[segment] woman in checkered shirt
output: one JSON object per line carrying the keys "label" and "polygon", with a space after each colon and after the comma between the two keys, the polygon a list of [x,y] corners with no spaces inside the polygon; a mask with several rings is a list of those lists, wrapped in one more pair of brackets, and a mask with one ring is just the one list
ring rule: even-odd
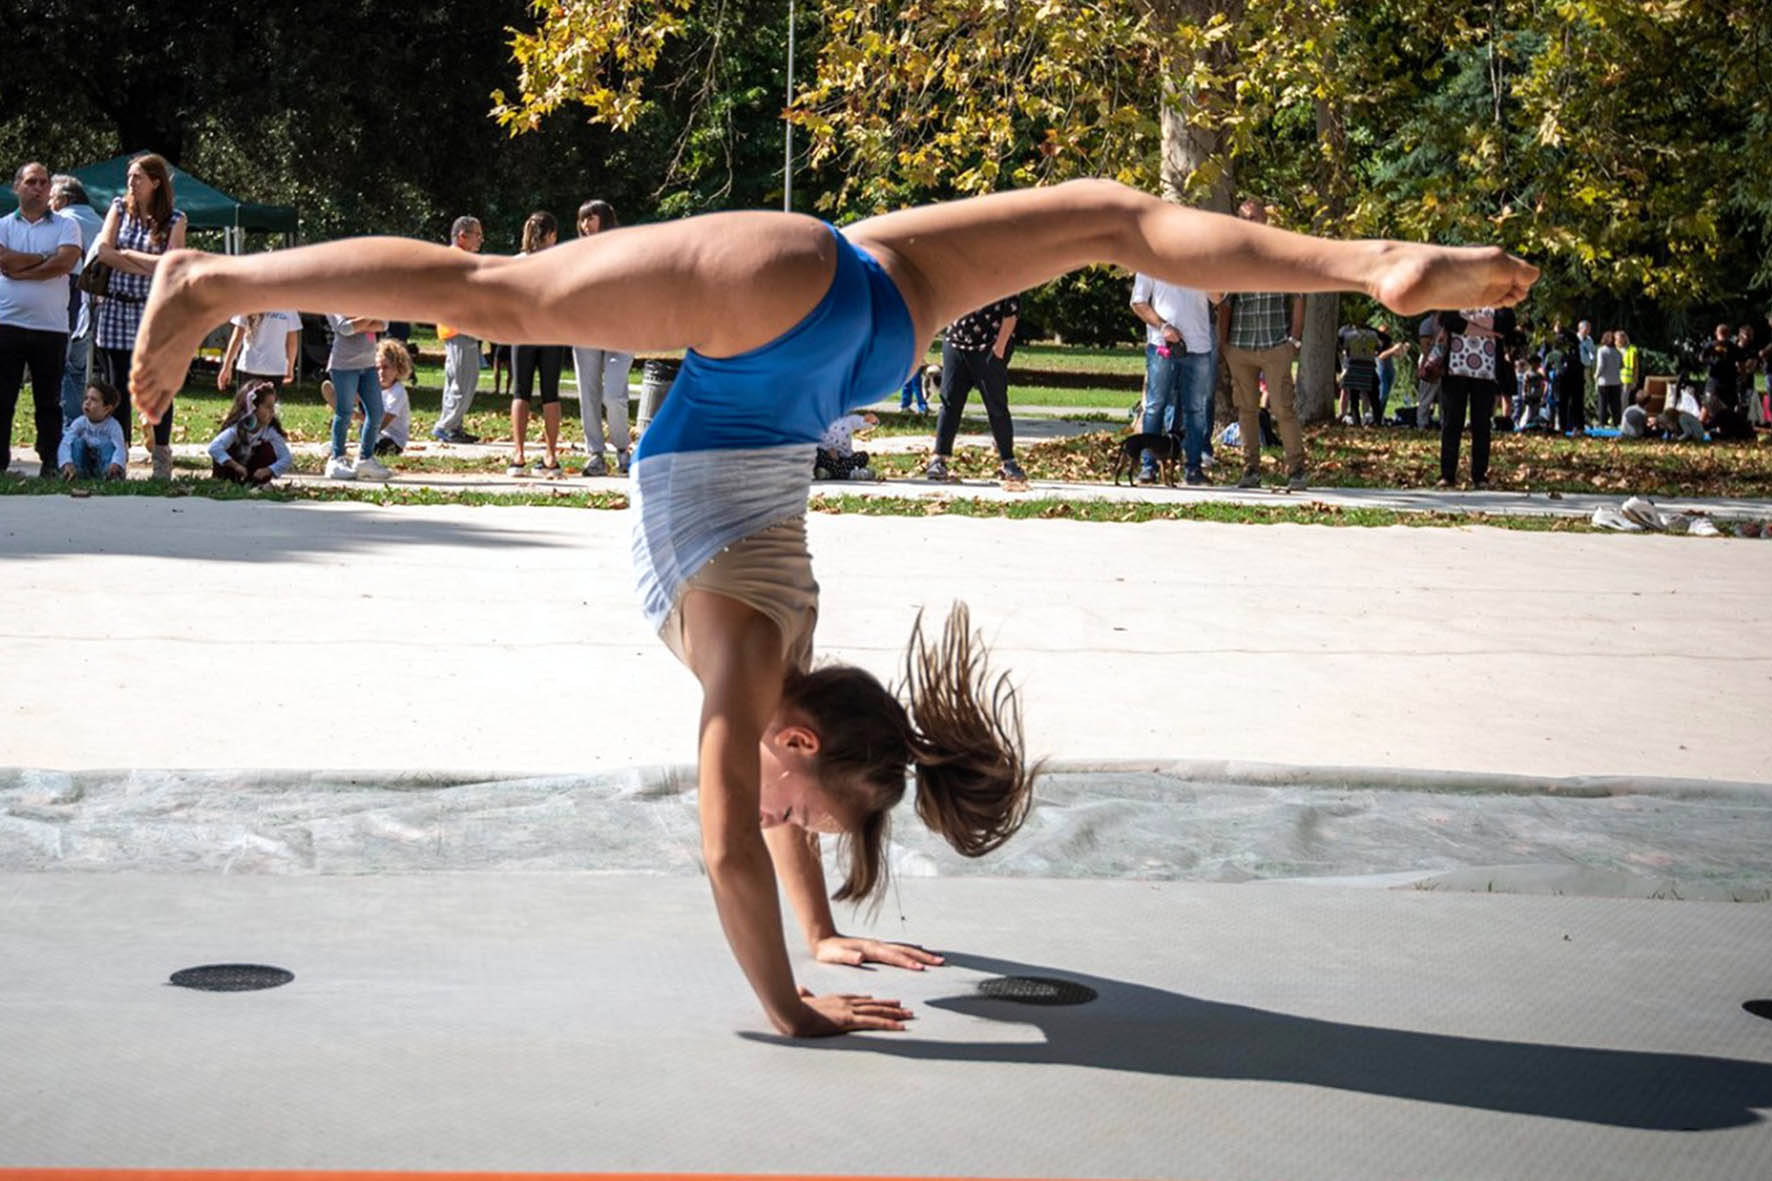
{"label": "woman in checkered shirt", "polygon": [[[113,268],[103,299],[99,300],[95,344],[96,374],[118,389],[127,389],[131,356],[152,279],[164,253],[185,246],[186,216],[173,206],[173,186],[169,166],[162,157],[151,153],[135,157],[128,166],[125,195],[114,198],[101,232],[97,258]],[[154,426],[149,448],[155,479],[171,478],[170,440],[173,420],[170,404]],[[117,415],[127,443],[131,435],[131,414]]]}

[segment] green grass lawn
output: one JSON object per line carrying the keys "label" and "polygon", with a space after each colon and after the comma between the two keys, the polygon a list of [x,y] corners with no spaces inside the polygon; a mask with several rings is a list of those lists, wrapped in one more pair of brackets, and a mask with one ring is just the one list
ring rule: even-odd
{"label": "green grass lawn", "polygon": [[[1495,437],[1490,476],[1495,489],[1772,498],[1772,444],[1673,445],[1655,441],[1582,439],[1501,434]],[[1325,424],[1307,430],[1312,482],[1323,487],[1428,487],[1438,475],[1438,434],[1404,429],[1363,430]],[[1011,388],[1011,405],[1067,407],[1070,418],[1101,423],[1102,430],[1076,438],[1021,445],[1017,454],[1035,479],[1107,482],[1117,438],[1124,437],[1136,394],[1125,390],[1024,386]],[[177,401],[173,441],[202,444],[214,435],[231,401],[214,387],[213,370],[197,369]],[[1017,354],[1031,366],[1103,372],[1137,372],[1143,355],[1134,349],[1077,349],[1035,344]],[[329,437],[331,412],[321,398],[317,381],[304,381],[286,391],[279,411],[292,443],[318,443]],[[511,440],[508,396],[493,396],[491,374],[485,371],[465,428],[490,442]],[[441,365],[425,362],[410,383],[414,440],[424,439],[440,412]],[[398,465],[413,471],[491,471],[503,465],[502,457],[411,456]],[[935,417],[883,410],[872,437],[933,436]],[[562,388],[562,436],[568,444],[582,439],[577,400],[568,366]],[[988,449],[960,449],[955,466],[960,475],[986,477],[995,468],[994,456]],[[21,395],[11,435],[15,452],[27,451],[34,440],[31,399]],[[920,470],[924,451],[880,457],[875,465],[891,475]],[[960,431],[977,435],[989,431],[979,401],[972,398]],[[1231,479],[1239,457],[1221,454],[1220,479]],[[434,347],[434,339],[422,328],[413,335],[424,347]],[[540,423],[531,421],[531,447],[540,437]],[[639,367],[631,389],[637,396]]]}

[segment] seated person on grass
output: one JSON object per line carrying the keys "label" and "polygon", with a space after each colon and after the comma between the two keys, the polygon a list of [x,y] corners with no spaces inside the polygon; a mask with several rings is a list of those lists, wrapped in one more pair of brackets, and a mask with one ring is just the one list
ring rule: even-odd
{"label": "seated person on grass", "polygon": [[115,480],[125,479],[128,451],[127,443],[115,413],[121,402],[120,392],[104,381],[94,380],[87,385],[82,402],[82,414],[72,419],[64,428],[58,454],[58,467],[64,480],[77,478]]}
{"label": "seated person on grass", "polygon": [[288,471],[293,462],[281,422],[276,415],[277,397],[275,384],[267,380],[260,379],[244,384],[237,394],[220,431],[208,446],[208,453],[213,463],[212,478],[261,487]]}
{"label": "seated person on grass", "polygon": [[860,431],[867,431],[878,424],[878,417],[871,413],[845,415],[831,424],[820,441],[815,458],[814,475],[816,479],[873,479],[873,474],[868,465],[869,453],[853,450],[853,435]]}
{"label": "seated person on grass", "polygon": [[409,444],[411,419],[409,395],[404,384],[413,374],[412,358],[406,347],[398,340],[384,339],[377,346],[378,381],[381,386],[383,399],[383,415],[379,437],[373,452],[376,457],[401,454]]}

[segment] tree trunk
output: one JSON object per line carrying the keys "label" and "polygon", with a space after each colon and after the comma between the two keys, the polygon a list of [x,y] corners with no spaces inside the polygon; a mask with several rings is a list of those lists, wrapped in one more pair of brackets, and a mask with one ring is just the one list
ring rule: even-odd
{"label": "tree trunk", "polygon": [[[1334,417],[1336,398],[1336,362],[1340,296],[1332,292],[1307,295],[1305,321],[1297,393],[1300,417],[1305,422],[1322,422]],[[1345,210],[1348,178],[1344,164],[1348,157],[1345,127],[1322,97],[1315,101],[1315,124],[1323,148],[1318,169],[1320,193],[1324,202],[1321,214],[1333,228],[1337,226]],[[1334,70],[1333,57],[1325,64],[1325,70]]]}
{"label": "tree trunk", "polygon": [[1295,394],[1300,417],[1306,423],[1323,422],[1333,417],[1336,397],[1336,335],[1338,328],[1340,296],[1334,293],[1317,293],[1306,296],[1305,322],[1299,372]]}

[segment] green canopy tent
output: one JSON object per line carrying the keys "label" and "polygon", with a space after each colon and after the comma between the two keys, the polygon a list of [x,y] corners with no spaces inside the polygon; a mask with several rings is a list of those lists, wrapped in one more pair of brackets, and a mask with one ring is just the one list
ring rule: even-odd
{"label": "green canopy tent", "polygon": [[[242,251],[246,231],[282,232],[292,241],[298,227],[295,207],[241,202],[174,166],[170,166],[176,207],[185,212],[190,229],[222,229],[230,254]],[[142,152],[133,152],[75,170],[72,174],[81,180],[94,207],[103,212],[113,198],[123,193],[128,163]],[[16,198],[9,185],[0,190],[0,215],[16,207]]]}

